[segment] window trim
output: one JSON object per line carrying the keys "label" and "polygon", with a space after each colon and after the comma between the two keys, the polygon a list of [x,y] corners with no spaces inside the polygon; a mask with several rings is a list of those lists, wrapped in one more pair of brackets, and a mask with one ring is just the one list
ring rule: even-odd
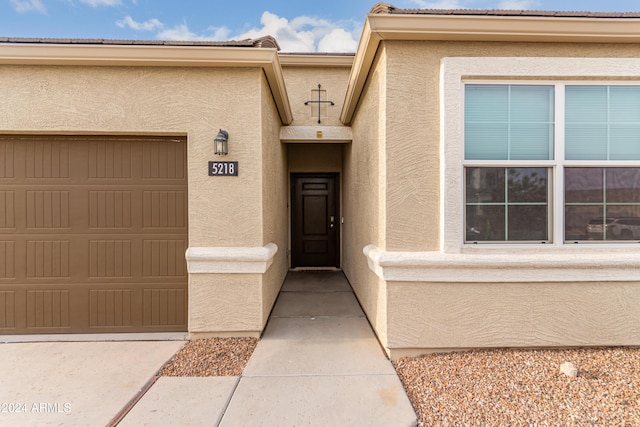
{"label": "window trim", "polygon": [[[458,253],[476,248],[554,247],[559,248],[573,246],[571,242],[564,243],[564,167],[576,166],[639,166],[637,161],[607,161],[606,165],[601,161],[564,161],[564,89],[555,93],[555,148],[553,161],[517,162],[507,165],[514,167],[521,165],[534,166],[544,166],[546,162],[550,162],[553,176],[553,195],[551,201],[552,242],[545,245],[513,242],[473,244],[464,242],[464,173],[464,166],[483,165],[501,166],[499,161],[464,161],[464,95],[465,85],[471,83],[512,84],[552,84],[558,87],[568,84],[593,85],[628,85],[632,83],[640,84],[638,77],[640,66],[640,58],[553,58],[458,57],[443,59],[441,65],[440,96],[441,117],[440,128],[441,175],[440,189],[443,200],[440,218],[441,251],[445,253]],[[628,243],[603,242],[597,245],[618,246],[631,247]]]}

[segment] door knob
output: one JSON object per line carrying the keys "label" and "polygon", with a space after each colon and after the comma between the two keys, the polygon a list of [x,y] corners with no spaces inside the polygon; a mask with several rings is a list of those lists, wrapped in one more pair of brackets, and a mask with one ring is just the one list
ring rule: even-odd
{"label": "door knob", "polygon": [[330,223],[329,227],[333,229],[334,227],[334,216],[332,216],[334,215],[330,216]]}

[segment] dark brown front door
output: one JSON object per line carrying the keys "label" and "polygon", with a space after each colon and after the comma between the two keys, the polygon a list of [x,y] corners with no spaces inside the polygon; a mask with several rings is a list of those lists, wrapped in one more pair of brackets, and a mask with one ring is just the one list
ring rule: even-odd
{"label": "dark brown front door", "polygon": [[339,267],[339,232],[338,174],[292,174],[291,178],[292,192],[292,267]]}

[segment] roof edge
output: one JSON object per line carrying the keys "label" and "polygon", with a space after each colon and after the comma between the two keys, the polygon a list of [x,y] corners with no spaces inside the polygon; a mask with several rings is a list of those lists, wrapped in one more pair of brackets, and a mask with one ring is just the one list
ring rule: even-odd
{"label": "roof edge", "polygon": [[288,53],[278,53],[280,63],[284,66],[313,67],[321,66],[328,67],[350,67],[353,65],[355,54],[346,53],[344,54],[336,54]]}
{"label": "roof edge", "polygon": [[400,9],[396,8],[391,5],[389,5],[386,13],[393,14],[432,15],[456,15],[479,16],[539,17],[552,17],[595,18],[640,18],[640,12],[616,12],[612,11],[608,12],[570,11],[538,10],[512,9]]}
{"label": "roof edge", "polygon": [[94,38],[90,39],[74,38],[41,38],[19,37],[0,37],[0,43],[27,44],[56,45],[103,45],[126,46],[181,46],[204,47],[229,47],[262,48],[274,48],[280,51],[280,47],[276,39],[272,36],[267,35],[263,37],[252,39],[221,41],[155,40],[125,40]]}

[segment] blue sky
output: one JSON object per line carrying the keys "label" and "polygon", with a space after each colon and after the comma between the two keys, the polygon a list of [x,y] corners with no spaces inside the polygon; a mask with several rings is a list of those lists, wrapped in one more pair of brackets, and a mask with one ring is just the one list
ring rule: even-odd
{"label": "blue sky", "polygon": [[[230,0],[0,0],[0,37],[133,39],[190,40],[238,40],[268,35],[274,35],[285,52],[352,52],[356,50],[365,16],[374,4],[376,0],[268,0],[256,1]],[[575,11],[640,11],[640,0],[390,0],[386,1],[399,8],[529,9]]]}

